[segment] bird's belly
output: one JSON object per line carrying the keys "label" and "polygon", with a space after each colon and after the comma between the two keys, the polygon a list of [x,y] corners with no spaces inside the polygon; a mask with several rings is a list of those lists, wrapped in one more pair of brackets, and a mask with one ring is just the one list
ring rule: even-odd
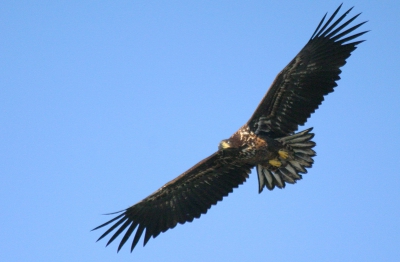
{"label": "bird's belly", "polygon": [[270,151],[266,145],[265,147],[253,148],[249,148],[245,149],[242,151],[243,155],[243,158],[244,162],[255,165],[258,164],[266,163],[270,160],[276,158],[278,154],[277,151],[271,150]]}

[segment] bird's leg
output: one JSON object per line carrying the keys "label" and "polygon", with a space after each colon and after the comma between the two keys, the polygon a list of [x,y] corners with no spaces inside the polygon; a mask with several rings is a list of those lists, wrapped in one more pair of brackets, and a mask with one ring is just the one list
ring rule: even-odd
{"label": "bird's leg", "polygon": [[272,159],[268,161],[270,165],[275,166],[273,167],[278,167],[278,168],[283,164],[277,159]]}
{"label": "bird's leg", "polygon": [[[272,167],[276,167],[278,168],[282,166],[282,162],[277,158],[273,159],[272,159],[268,161],[270,165],[274,166]],[[286,151],[282,149],[278,151],[278,154],[280,158],[284,160],[288,158],[289,157],[289,153]]]}
{"label": "bird's leg", "polygon": [[279,156],[283,159],[287,159],[289,155],[289,153],[287,151],[283,150],[279,150],[278,152]]}

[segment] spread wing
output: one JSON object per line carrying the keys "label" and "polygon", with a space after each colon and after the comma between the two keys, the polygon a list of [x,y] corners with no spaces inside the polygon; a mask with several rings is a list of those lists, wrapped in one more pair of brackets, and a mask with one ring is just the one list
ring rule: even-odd
{"label": "spread wing", "polygon": [[136,204],[122,211],[112,214],[121,213],[111,220],[93,229],[95,230],[108,225],[113,225],[97,240],[101,239],[115,230],[117,230],[111,237],[107,244],[109,244],[124,231],[126,231],[119,245],[118,252],[130,237],[135,229],[137,228],[131,247],[131,251],[134,249],[145,229],[144,246],[151,237],[155,238],[161,233],[173,228],[179,223],[191,222],[195,218],[199,218],[201,214],[205,214],[210,207],[220,201],[237,187],[245,181],[252,167],[251,165],[240,165],[236,163],[237,156],[235,152],[230,152],[225,150],[223,154],[220,150],[202,161],[175,179],[169,182],[149,196]]}
{"label": "spread wing", "polygon": [[309,41],[293,60],[279,73],[253,115],[248,122],[250,129],[258,134],[264,133],[272,137],[279,137],[291,134],[298,129],[298,125],[303,125],[310,116],[324,100],[324,96],[333,91],[337,81],[341,72],[340,67],[346,64],[346,59],[350,56],[351,52],[355,50],[357,45],[364,41],[348,42],[368,32],[366,31],[356,34],[348,35],[353,31],[365,23],[364,22],[347,29],[347,26],[361,14],[358,14],[347,21],[340,24],[352,8],[347,11],[335,21],[332,22],[339,11],[341,7],[340,5],[324,25],[325,15]]}

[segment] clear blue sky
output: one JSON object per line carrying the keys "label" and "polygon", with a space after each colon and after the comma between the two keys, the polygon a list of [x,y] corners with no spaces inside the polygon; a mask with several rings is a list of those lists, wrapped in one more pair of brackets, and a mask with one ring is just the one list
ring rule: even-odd
{"label": "clear blue sky", "polygon": [[117,255],[115,242],[105,249],[106,240],[94,243],[102,232],[89,230],[109,219],[101,214],[120,210],[132,205],[216,150],[221,139],[227,138],[247,121],[276,75],[297,53],[308,40],[325,12],[333,13],[340,1],[214,1],[78,1],[1,1],[0,6],[0,98],[1,176],[0,261],[323,261],[397,261],[400,257],[400,205],[399,172],[400,124],[399,82],[400,56],[399,1],[353,1],[344,2],[344,10],[354,5],[353,14],[364,12],[356,21],[370,21],[362,28],[372,30],[344,66],[339,85],[302,129],[313,126],[317,143],[315,164],[298,184],[258,195],[257,177],[254,171],[247,182],[199,219],[152,238],[144,249],[141,241],[132,254],[126,246]]}

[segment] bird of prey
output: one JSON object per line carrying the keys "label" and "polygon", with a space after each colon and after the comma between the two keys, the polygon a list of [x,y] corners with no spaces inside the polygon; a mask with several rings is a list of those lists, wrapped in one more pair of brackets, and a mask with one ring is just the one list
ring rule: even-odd
{"label": "bird of prey", "polygon": [[118,252],[136,230],[131,245],[131,252],[144,232],[144,246],[151,237],[155,238],[161,233],[173,228],[178,224],[190,222],[204,214],[214,205],[221,200],[247,179],[254,166],[257,171],[260,192],[264,189],[284,188],[287,183],[293,184],[302,177],[313,164],[313,156],[315,156],[312,128],[296,133],[299,125],[303,125],[324,99],[324,96],[332,92],[337,85],[342,67],[351,53],[362,40],[352,41],[368,31],[350,34],[365,23],[349,26],[360,14],[356,15],[348,20],[344,20],[352,8],[347,11],[335,20],[341,7],[340,5],[325,23],[326,14],[322,19],[308,42],[294,58],[276,77],[268,91],[247,123],[229,138],[221,141],[216,152],[200,162],[144,199],[124,210],[111,214],[119,214],[114,218],[92,230],[111,225],[100,237],[98,241],[113,232],[107,244],[108,245],[124,232],[118,248]]}

